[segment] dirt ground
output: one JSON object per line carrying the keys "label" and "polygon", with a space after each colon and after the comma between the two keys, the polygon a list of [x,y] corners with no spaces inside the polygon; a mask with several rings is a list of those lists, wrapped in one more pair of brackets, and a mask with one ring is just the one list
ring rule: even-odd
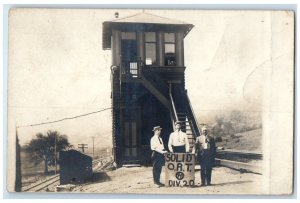
{"label": "dirt ground", "polygon": [[[222,194],[259,194],[263,193],[261,185],[263,175],[248,173],[241,173],[238,171],[223,167],[217,167],[213,169],[212,176],[212,185],[208,186],[200,187],[200,169],[196,170],[195,187],[164,187],[156,188],[153,183],[152,174],[152,167],[133,167],[129,168],[123,167],[116,170],[96,173],[94,178],[94,182],[87,183],[82,185],[77,185],[71,192],[104,193],[122,193],[145,194]],[[162,171],[161,178],[161,182],[164,183],[165,174]]]}

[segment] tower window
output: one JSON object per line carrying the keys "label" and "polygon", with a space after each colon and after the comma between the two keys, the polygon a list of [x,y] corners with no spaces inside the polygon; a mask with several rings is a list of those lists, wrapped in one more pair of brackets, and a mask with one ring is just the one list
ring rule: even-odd
{"label": "tower window", "polygon": [[175,33],[164,33],[164,60],[165,66],[176,66],[176,62],[175,45]]}
{"label": "tower window", "polygon": [[154,32],[145,32],[145,45],[146,65],[152,65],[156,64],[156,33]]}
{"label": "tower window", "polygon": [[134,32],[122,32],[121,35],[122,40],[123,39],[130,40],[136,40],[136,33]]}

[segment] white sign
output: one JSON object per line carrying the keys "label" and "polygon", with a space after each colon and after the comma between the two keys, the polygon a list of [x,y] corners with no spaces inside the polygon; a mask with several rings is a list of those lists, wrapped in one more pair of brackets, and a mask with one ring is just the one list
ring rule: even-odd
{"label": "white sign", "polygon": [[195,184],[195,155],[190,153],[167,153],[165,156],[165,162],[166,182],[165,182],[167,187],[189,186],[194,186]]}

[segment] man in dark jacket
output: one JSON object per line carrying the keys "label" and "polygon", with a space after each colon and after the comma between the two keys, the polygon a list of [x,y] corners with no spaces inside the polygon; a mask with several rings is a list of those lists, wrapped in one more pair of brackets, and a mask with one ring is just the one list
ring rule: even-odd
{"label": "man in dark jacket", "polygon": [[200,177],[201,175],[201,186],[210,185],[211,185],[211,180],[212,168],[214,165],[215,148],[215,144],[214,139],[208,136],[207,133],[207,128],[203,126],[202,130],[202,134],[198,137],[197,138],[195,144],[197,156],[201,167]]}

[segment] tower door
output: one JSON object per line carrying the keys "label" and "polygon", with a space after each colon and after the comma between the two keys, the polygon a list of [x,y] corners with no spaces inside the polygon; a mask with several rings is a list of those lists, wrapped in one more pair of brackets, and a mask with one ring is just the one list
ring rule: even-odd
{"label": "tower door", "polygon": [[138,72],[137,59],[137,46],[136,33],[128,32],[126,33],[122,33],[121,49],[122,61],[123,74],[127,74],[125,75],[130,76],[134,77],[137,76]]}
{"label": "tower door", "polygon": [[124,117],[123,127],[124,133],[123,132],[124,138],[124,163],[139,163],[140,159],[139,156],[140,136],[139,138],[140,132],[140,126],[139,124],[140,122],[138,118],[139,113],[138,109],[131,109],[128,113],[126,117]]}

